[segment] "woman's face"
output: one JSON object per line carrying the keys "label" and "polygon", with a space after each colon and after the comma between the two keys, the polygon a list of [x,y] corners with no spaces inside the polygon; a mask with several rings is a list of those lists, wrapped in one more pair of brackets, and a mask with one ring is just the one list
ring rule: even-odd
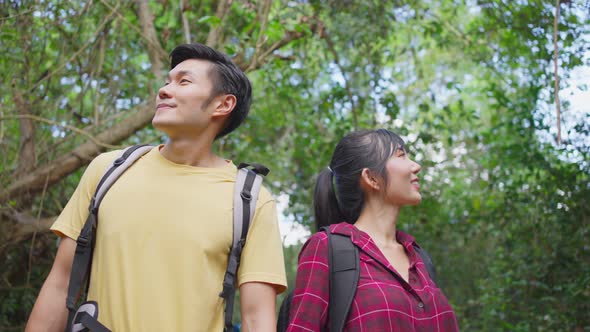
{"label": "woman's face", "polygon": [[416,205],[421,202],[421,198],[419,180],[417,173],[421,170],[421,166],[409,158],[404,150],[399,149],[389,158],[386,164],[387,184],[385,195],[386,201],[397,206],[412,205]]}

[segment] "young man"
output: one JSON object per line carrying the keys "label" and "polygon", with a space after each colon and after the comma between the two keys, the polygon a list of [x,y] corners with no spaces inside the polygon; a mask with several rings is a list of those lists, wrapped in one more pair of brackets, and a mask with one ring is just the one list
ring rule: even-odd
{"label": "young man", "polygon": [[[171,69],[164,85],[159,91],[153,126],[170,137],[166,144],[154,148],[129,168],[110,189],[100,205],[88,300],[96,301],[99,306],[99,321],[113,331],[222,331],[224,303],[219,296],[228,260],[228,250],[232,241],[233,213],[233,190],[237,169],[232,162],[214,154],[211,149],[214,140],[231,132],[241,124],[248,114],[251,98],[251,87],[248,78],[228,57],[204,45],[192,44],[178,46],[171,54]],[[275,202],[267,190],[262,187],[243,253],[238,274],[243,331],[275,331],[275,296],[287,288],[281,242],[278,229]],[[106,169],[121,152],[115,151],[102,154],[92,161],[85,172],[74,194],[51,229],[62,238],[53,267],[41,290],[27,325],[26,331],[63,331],[67,318],[65,302],[77,238],[88,214],[88,205],[100,178]]]}

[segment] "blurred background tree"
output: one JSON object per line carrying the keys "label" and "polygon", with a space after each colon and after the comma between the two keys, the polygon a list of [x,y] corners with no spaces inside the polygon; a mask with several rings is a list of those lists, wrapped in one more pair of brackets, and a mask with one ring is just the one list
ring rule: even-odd
{"label": "blurred background tree", "polygon": [[[353,129],[385,127],[404,136],[415,159],[422,164],[423,204],[403,211],[399,226],[414,235],[435,259],[442,286],[457,312],[463,331],[590,331],[590,206],[590,113],[554,96],[562,89],[586,91],[588,83],[570,87],[570,76],[577,68],[589,66],[590,8],[588,1],[518,1],[496,0],[392,1],[352,0],[238,1],[224,0],[101,1],[27,0],[0,2],[0,44],[5,53],[0,59],[0,257],[0,330],[22,330],[39,289],[51,266],[58,242],[47,229],[66,203],[87,163],[100,152],[138,143],[158,144],[166,139],[150,126],[156,92],[168,68],[167,53],[180,42],[202,42],[229,53],[254,83],[254,103],[247,123],[215,148],[229,159],[264,162],[272,171],[266,183],[277,197],[286,198],[285,219],[312,226],[311,194],[317,172],[327,165],[337,140]],[[293,282],[299,246],[285,248],[289,282]]]}

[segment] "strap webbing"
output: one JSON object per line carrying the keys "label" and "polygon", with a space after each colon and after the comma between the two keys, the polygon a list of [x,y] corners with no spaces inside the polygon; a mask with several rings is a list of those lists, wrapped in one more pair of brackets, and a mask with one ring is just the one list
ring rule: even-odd
{"label": "strap webbing", "polygon": [[126,170],[143,155],[153,148],[152,146],[142,145],[137,145],[125,149],[119,158],[118,157],[105,172],[98,184],[96,188],[95,193],[89,205],[89,214],[77,240],[77,244],[71,270],[67,296],[66,301],[66,306],[69,312],[66,330],[70,332],[76,309],[76,300],[80,292],[85,281],[88,283],[90,276],[90,270],[95,242],[96,231],[98,220],[98,209],[102,200],[110,188],[121,175]]}
{"label": "strap webbing", "polygon": [[358,248],[354,245],[349,237],[344,235],[331,233],[329,227],[324,227],[321,229],[327,233],[329,244],[329,268],[330,272],[329,295],[329,311],[328,318],[330,331],[342,331],[357,289],[360,271]]}
{"label": "strap webbing", "polygon": [[[268,168],[257,164],[239,164],[238,171],[234,188],[233,225],[233,237],[226,271],[223,282],[223,289],[219,296],[225,300],[224,319],[224,331],[233,331],[233,309],[235,296],[237,277],[237,271],[240,263],[241,255],[246,239],[250,224],[254,216],[256,204],[262,181],[262,176],[268,175]],[[249,169],[250,165],[253,169]]]}
{"label": "strap webbing", "polygon": [[94,202],[94,208],[97,209],[105,195],[110,188],[125,171],[142,156],[151,150],[154,146],[144,145],[136,145],[126,149],[120,157],[115,160],[111,166],[105,173],[100,181],[93,198]]}
{"label": "strap webbing", "polygon": [[107,327],[100,323],[97,319],[85,312],[83,312],[78,314],[79,319],[78,317],[76,320],[91,331],[94,332],[111,332]]}

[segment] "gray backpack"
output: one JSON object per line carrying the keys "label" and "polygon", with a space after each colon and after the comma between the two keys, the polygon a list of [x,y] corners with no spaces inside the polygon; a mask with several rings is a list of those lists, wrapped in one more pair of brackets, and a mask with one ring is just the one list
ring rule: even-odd
{"label": "gray backpack", "polygon": [[[109,189],[125,171],[142,156],[151,150],[154,146],[144,145],[136,145],[128,148],[112,163],[100,180],[89,206],[89,214],[77,240],[77,244],[71,271],[66,306],[69,312],[66,332],[79,332],[83,331],[104,332],[110,332],[110,330],[98,321],[98,304],[93,301],[86,301],[85,294],[81,305],[77,306],[76,298],[85,282],[87,293],[94,246],[96,241],[96,229],[98,225],[98,209],[102,200]],[[232,317],[234,300],[236,288],[237,271],[240,263],[241,253],[245,243],[249,227],[254,214],[263,176],[267,175],[270,171],[265,167],[258,164],[243,164],[239,165],[234,189],[233,224],[233,239],[223,283],[223,289],[219,296],[225,300],[224,325],[224,331],[233,331]]]}

